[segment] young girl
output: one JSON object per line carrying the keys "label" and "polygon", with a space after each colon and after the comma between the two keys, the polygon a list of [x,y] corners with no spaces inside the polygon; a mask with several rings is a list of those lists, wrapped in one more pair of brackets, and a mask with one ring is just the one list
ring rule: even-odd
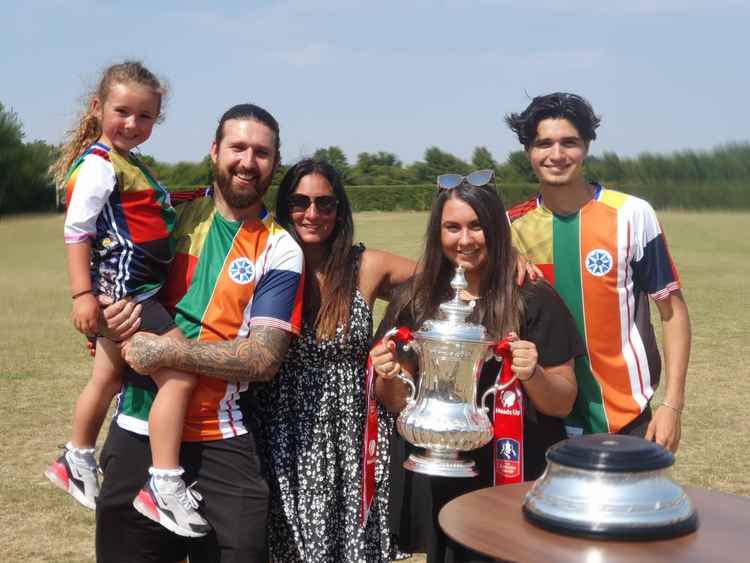
{"label": "young girl", "polygon": [[[165,190],[131,151],[147,139],[160,116],[164,89],[157,78],[140,63],[127,61],[106,69],[77,127],[71,133],[51,171],[57,184],[66,189],[67,212],[64,233],[75,329],[90,337],[96,335],[101,306],[128,296],[143,306],[141,330],[182,337],[171,316],[153,297],[165,281],[175,245],[170,236],[176,215]],[[193,492],[185,487],[178,459],[184,416],[196,377],[185,373],[162,371],[152,378],[159,388],[148,418],[152,458],[151,477],[134,501],[135,508],[179,535],[204,536],[211,527],[196,511],[197,502]],[[89,509],[94,509],[99,487],[94,453],[96,440],[111,400],[121,387],[121,374],[125,367],[117,343],[100,336],[97,341],[92,377],[80,395],[73,414],[72,435],[62,456],[46,470],[46,477]],[[127,383],[142,388],[153,384],[148,379],[127,371]]]}

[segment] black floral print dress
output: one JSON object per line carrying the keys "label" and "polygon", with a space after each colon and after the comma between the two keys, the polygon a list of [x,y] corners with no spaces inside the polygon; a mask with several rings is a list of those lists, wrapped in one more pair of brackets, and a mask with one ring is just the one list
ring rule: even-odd
{"label": "black floral print dress", "polygon": [[362,442],[365,424],[365,368],[372,337],[372,313],[362,295],[357,290],[353,296],[349,333],[345,339],[340,326],[333,341],[316,342],[313,327],[308,323],[304,323],[301,335],[292,343],[285,361],[275,379],[258,394],[261,412],[261,444],[268,466],[271,497],[268,532],[268,542],[272,562],[372,562],[389,561],[388,496],[388,447],[392,422],[385,410],[379,407],[378,458],[376,466],[376,495],[365,529],[360,526],[360,495],[362,483]]}

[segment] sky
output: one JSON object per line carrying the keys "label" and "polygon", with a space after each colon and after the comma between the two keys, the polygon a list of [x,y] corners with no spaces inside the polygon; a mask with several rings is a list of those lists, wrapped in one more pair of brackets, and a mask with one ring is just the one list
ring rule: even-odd
{"label": "sky", "polygon": [[390,151],[407,164],[422,159],[426,148],[436,146],[468,161],[475,147],[486,146],[500,163],[520,146],[503,121],[505,113],[522,111],[533,96],[558,91],[572,91],[588,98],[603,121],[591,154],[613,151],[622,156],[683,150],[706,150],[730,142],[747,142],[750,137],[750,40],[750,3],[745,0],[534,0],[361,1],[357,0],[201,1],[5,0],[0,35],[0,103],[17,113],[28,141],[60,142],[75,122],[83,100],[108,64],[136,58],[170,84],[165,119],[140,150],[164,162],[197,161],[206,156],[219,116],[235,103],[252,102],[267,108],[281,124],[282,160],[288,165],[322,147],[339,146],[353,165],[359,152]]}

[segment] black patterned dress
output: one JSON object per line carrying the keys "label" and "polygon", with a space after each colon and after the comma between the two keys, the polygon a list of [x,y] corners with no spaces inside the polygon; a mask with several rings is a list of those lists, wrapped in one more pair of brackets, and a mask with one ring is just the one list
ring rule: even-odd
{"label": "black patterned dress", "polygon": [[389,561],[388,494],[388,447],[392,425],[385,410],[379,410],[378,459],[376,466],[376,495],[366,527],[360,527],[360,495],[362,479],[362,442],[365,423],[365,367],[372,337],[372,313],[362,295],[356,291],[352,301],[349,333],[345,339],[340,326],[333,341],[316,342],[312,325],[304,323],[301,335],[291,345],[286,359],[274,381],[260,390],[262,447],[268,464],[271,495],[268,538],[271,560],[281,562],[370,562]]}

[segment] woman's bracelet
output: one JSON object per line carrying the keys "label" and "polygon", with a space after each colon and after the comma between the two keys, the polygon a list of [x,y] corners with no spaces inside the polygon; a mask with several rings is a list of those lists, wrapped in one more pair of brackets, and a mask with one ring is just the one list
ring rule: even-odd
{"label": "woman's bracelet", "polygon": [[542,370],[541,365],[540,367],[538,363],[534,369],[534,370],[531,375],[527,378],[522,380],[519,376],[518,380],[522,382],[527,382],[534,378],[538,372]]}
{"label": "woman's bracelet", "polygon": [[77,299],[77,298],[86,294],[91,294],[93,290],[89,289],[87,290],[81,291],[72,295],[71,298],[73,300]]}
{"label": "woman's bracelet", "polygon": [[681,414],[683,409],[675,406],[668,402],[668,401],[665,400],[660,404],[674,411],[679,415]]}

